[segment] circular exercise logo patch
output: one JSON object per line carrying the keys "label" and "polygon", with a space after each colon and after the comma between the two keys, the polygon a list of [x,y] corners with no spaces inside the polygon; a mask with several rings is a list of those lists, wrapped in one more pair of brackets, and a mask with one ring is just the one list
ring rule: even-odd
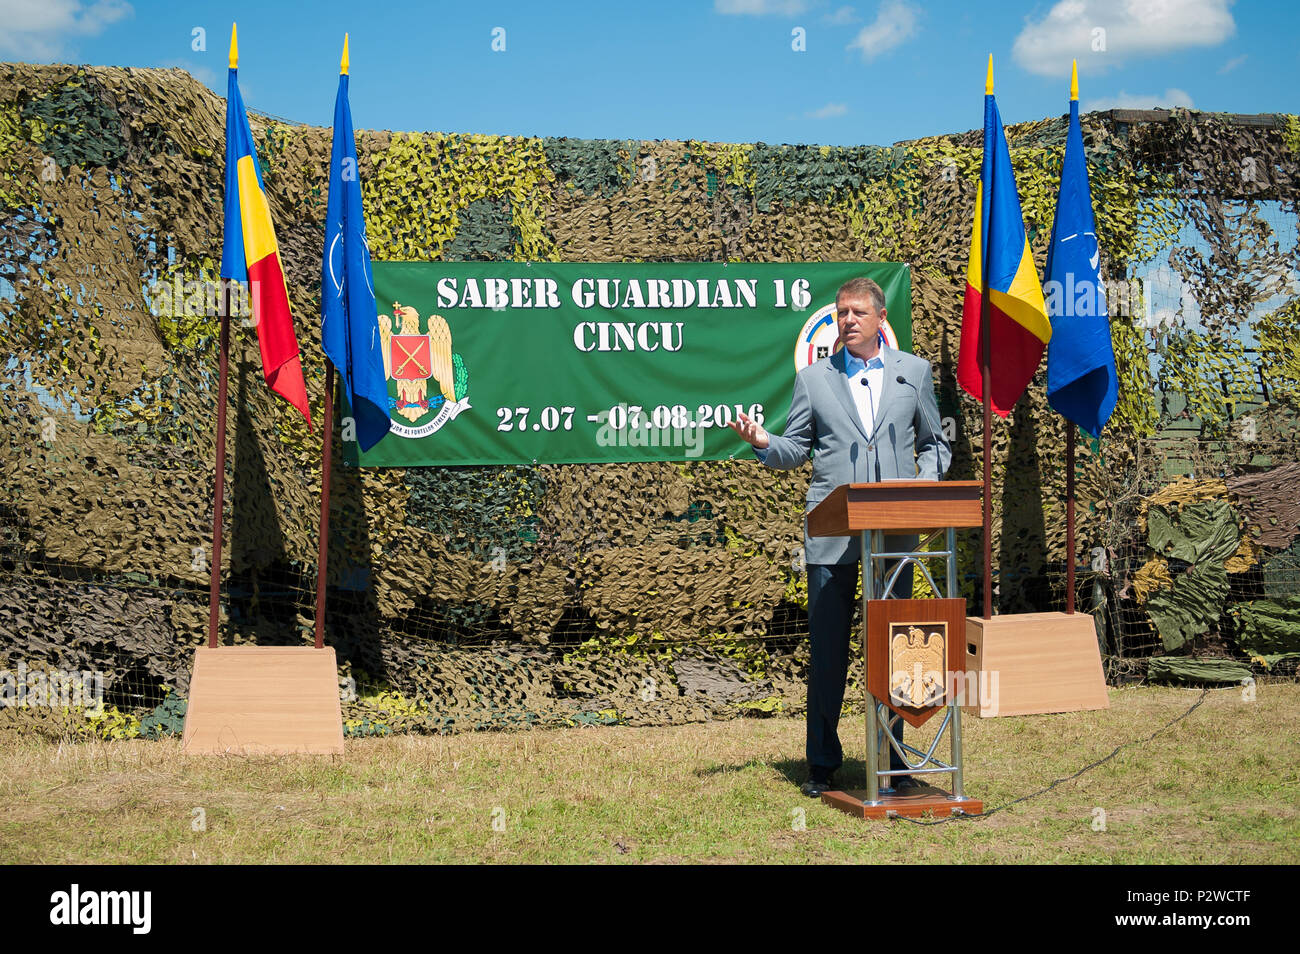
{"label": "circular exercise logo patch", "polygon": [[[804,324],[796,339],[794,349],[794,360],[796,372],[837,351],[841,347],[835,315],[835,303],[831,302],[814,312]],[[881,327],[881,336],[888,347],[898,349],[898,344],[896,335],[886,318]]]}

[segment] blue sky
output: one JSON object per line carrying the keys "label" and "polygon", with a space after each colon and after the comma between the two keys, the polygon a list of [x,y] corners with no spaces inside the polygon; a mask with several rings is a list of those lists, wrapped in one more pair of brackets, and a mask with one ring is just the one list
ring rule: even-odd
{"label": "blue sky", "polygon": [[[230,22],[239,21],[241,90],[249,107],[322,127],[331,123],[342,34],[351,32],[351,103],[356,127],[594,138],[679,139],[769,143],[878,144],[980,126],[985,58],[994,54],[999,105],[1006,123],[1059,115],[1067,111],[1069,60],[1079,57],[1082,107],[1175,105],[1242,113],[1300,111],[1293,88],[1300,14],[1292,3],[1263,0],[1084,0],[990,3],[906,0],[667,0],[651,4],[597,2],[509,3],[314,2],[163,3],[147,0],[0,0],[0,60],[150,67],[180,66],[223,94]],[[504,50],[493,51],[494,29],[504,29]]]}

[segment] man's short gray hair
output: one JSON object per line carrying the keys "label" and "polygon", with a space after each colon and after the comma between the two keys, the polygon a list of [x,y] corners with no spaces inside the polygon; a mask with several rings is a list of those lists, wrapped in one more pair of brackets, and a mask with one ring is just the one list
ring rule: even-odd
{"label": "man's short gray hair", "polygon": [[858,297],[865,295],[870,296],[877,311],[883,310],[885,306],[885,296],[883,290],[875,281],[865,277],[857,277],[843,284],[837,291],[835,303],[838,313],[840,301],[849,296]]}

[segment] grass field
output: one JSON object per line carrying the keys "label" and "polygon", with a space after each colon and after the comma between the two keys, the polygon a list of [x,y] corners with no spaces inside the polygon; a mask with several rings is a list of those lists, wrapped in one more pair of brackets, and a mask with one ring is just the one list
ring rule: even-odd
{"label": "grass field", "polygon": [[[1261,684],[1252,702],[1237,688],[1211,692],[1198,709],[1150,742],[1126,747],[1113,759],[1032,799],[990,816],[934,826],[857,820],[800,795],[804,722],[795,718],[750,719],[655,729],[614,727],[348,740],[344,758],[184,758],[177,740],[66,744],[0,740],[0,860],[13,863],[510,862],[949,862],[1294,863],[1300,860],[1300,684]],[[987,720],[965,719],[968,791],[992,809],[1079,770],[1124,743],[1143,738],[1188,710],[1200,690],[1140,688],[1111,691],[1109,711]],[[848,754],[861,755],[861,718],[840,725]],[[864,785],[862,762],[856,757],[847,764],[849,786]]]}

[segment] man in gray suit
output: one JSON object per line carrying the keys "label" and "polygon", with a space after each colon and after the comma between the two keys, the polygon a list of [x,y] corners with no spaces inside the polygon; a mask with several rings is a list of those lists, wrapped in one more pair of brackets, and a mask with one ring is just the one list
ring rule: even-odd
{"label": "man in gray suit", "polygon": [[[772,435],[744,414],[730,426],[751,445],[762,464],[777,469],[796,469],[812,456],[813,474],[806,499],[809,512],[839,484],[903,478],[938,480],[947,469],[952,455],[941,430],[929,361],[886,347],[879,332],[886,315],[883,290],[874,281],[860,277],[844,284],[836,295],[836,315],[841,349],[797,372],[784,435]],[[832,776],[844,757],[837,732],[847,676],[850,630],[861,557],[859,537],[809,537],[805,516],[804,541],[807,568],[811,659],[808,691],[806,752],[810,774],[801,791],[814,797],[834,787]],[[905,598],[911,596],[911,565],[902,570],[889,597]],[[889,551],[911,550],[917,542],[915,537],[886,536],[885,544]],[[910,776],[894,777],[898,790],[916,786]],[[890,747],[891,769],[905,767]],[[898,720],[893,734],[901,741],[902,721]]]}

